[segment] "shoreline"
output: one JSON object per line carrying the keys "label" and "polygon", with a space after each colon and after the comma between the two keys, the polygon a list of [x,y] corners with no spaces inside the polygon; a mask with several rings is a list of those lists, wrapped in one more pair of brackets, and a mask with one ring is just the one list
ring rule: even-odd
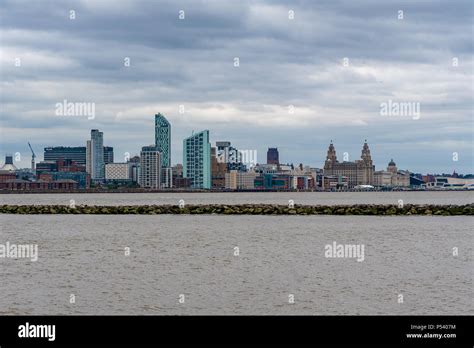
{"label": "shoreline", "polygon": [[401,192],[469,192],[473,190],[462,189],[440,190],[422,190],[418,189],[388,190],[346,190],[342,191],[318,190],[204,190],[198,189],[192,190],[186,189],[180,190],[178,189],[154,190],[132,189],[130,190],[0,190],[0,195],[5,194],[5,195],[16,194],[20,195],[23,194],[109,194],[115,194],[140,193],[144,194],[151,193],[366,193],[378,193]]}
{"label": "shoreline", "polygon": [[193,215],[197,214],[218,215],[361,215],[384,216],[401,216],[422,215],[447,216],[474,215],[474,203],[462,205],[438,205],[428,204],[424,205],[408,204],[403,206],[391,205],[360,204],[352,205],[296,205],[292,206],[271,204],[250,204],[228,205],[224,204],[204,205],[147,205],[121,206],[81,205],[73,207],[66,205],[0,205],[0,214],[72,214],[127,215],[131,214],[140,215],[151,215],[170,214],[181,215],[186,214]]}

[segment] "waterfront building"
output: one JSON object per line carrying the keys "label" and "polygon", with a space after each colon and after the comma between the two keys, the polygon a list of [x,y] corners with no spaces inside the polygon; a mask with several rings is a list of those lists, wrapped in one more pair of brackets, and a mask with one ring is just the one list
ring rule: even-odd
{"label": "waterfront building", "polygon": [[375,171],[374,174],[374,186],[381,187],[388,187],[392,185],[392,173],[388,171],[382,170],[380,171]]}
{"label": "waterfront building", "polygon": [[69,159],[65,159],[61,158],[54,161],[42,161],[36,164],[36,174],[44,172],[54,172],[58,171],[71,172],[86,172],[86,166],[77,164],[74,160]]}
{"label": "waterfront building", "polygon": [[387,170],[378,171],[374,172],[374,186],[383,187],[410,187],[410,172],[398,170],[398,168],[392,158],[387,167]]}
{"label": "waterfront building", "polygon": [[130,161],[126,163],[111,163],[105,164],[105,179],[108,181],[132,181],[132,173]]}
{"label": "waterfront building", "polygon": [[91,154],[92,150],[91,145],[91,140],[87,140],[86,143],[86,172],[90,174],[92,174],[92,160]]}
{"label": "waterfront building", "polygon": [[52,161],[54,162],[60,159],[69,159],[75,162],[80,165],[86,165],[86,147],[82,146],[74,147],[70,147],[59,146],[55,147],[44,147],[44,161]]}
{"label": "waterfront building", "polygon": [[[54,162],[60,159],[71,160],[75,162],[79,165],[86,165],[87,161],[87,146],[68,147],[60,146],[54,147],[44,147],[44,162],[52,161]],[[113,163],[113,147],[105,146],[104,149],[104,163]]]}
{"label": "waterfront building", "polygon": [[324,175],[322,178],[322,182],[321,185],[323,190],[332,190],[330,191],[339,190],[344,190],[348,189],[349,185],[349,179],[347,176],[337,175],[327,175],[329,176]]}
{"label": "waterfront building", "polygon": [[314,189],[315,187],[315,179],[313,178],[311,174],[309,175],[294,175],[290,177],[292,178],[290,188],[299,190],[303,190]]}
{"label": "waterfront building", "polygon": [[161,164],[162,168],[171,168],[171,126],[168,120],[161,113],[155,114],[155,144],[161,151]]}
{"label": "waterfront building", "polygon": [[14,180],[16,179],[16,175],[14,171],[8,170],[0,170],[0,183],[9,181],[10,180]]}
{"label": "waterfront building", "polygon": [[246,190],[255,188],[255,179],[257,178],[258,174],[254,172],[240,172],[237,170],[232,170],[225,174],[225,188],[235,190],[239,189]]}
{"label": "waterfront building", "polygon": [[173,185],[172,179],[171,158],[171,126],[169,122],[163,114],[159,113],[155,115],[155,145],[160,149],[161,153],[161,166],[162,170],[161,174],[162,186],[164,188],[171,188]]}
{"label": "waterfront building", "polygon": [[192,188],[203,189],[211,189],[211,145],[209,141],[209,130],[204,130],[189,137],[183,140],[183,177],[190,179]]}
{"label": "waterfront building", "polygon": [[278,165],[276,164],[258,164],[252,168],[253,171],[260,174],[276,174],[278,171]]}
{"label": "waterfront building", "polygon": [[337,159],[335,148],[331,140],[327,153],[327,156],[324,167],[324,176],[344,176],[348,178],[348,183],[349,189],[358,185],[374,185],[374,172],[375,168],[372,161],[369,147],[366,140],[364,143],[361,155],[361,159],[354,162],[345,161],[340,163]]}
{"label": "waterfront building", "polygon": [[104,164],[113,163],[114,161],[114,156],[113,147],[108,146],[104,146]]}
{"label": "waterfront building", "polygon": [[279,153],[277,148],[268,148],[267,155],[267,164],[270,164],[279,165]]}
{"label": "waterfront building", "polygon": [[105,177],[105,165],[104,156],[103,137],[103,133],[96,129],[92,129],[91,132],[91,138],[87,145],[87,155],[89,162],[86,167],[90,170],[91,178],[94,180],[103,180]]}
{"label": "waterfront building", "polygon": [[290,189],[291,181],[291,176],[287,175],[283,175],[267,173],[260,175],[255,178],[254,183],[255,189],[270,190],[286,190]]}
{"label": "waterfront building", "polygon": [[[225,181],[227,170],[227,163],[221,160],[216,154],[216,147],[211,147],[211,176],[212,188],[222,188],[226,187],[226,181]],[[217,141],[216,145],[219,143]]]}
{"label": "waterfront building", "polygon": [[139,183],[141,187],[152,189],[161,189],[161,153],[160,148],[154,145],[142,147],[142,150],[140,154],[140,178]]}
{"label": "waterfront building", "polygon": [[85,172],[75,172],[57,171],[55,172],[41,172],[38,176],[38,180],[49,183],[48,189],[54,189],[73,188],[86,189],[90,188],[90,182],[91,178],[89,174]]}

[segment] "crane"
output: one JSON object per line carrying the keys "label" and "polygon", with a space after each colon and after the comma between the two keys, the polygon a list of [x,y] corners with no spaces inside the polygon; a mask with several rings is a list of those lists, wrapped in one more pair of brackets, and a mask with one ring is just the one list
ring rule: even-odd
{"label": "crane", "polygon": [[35,158],[36,156],[34,152],[30,143],[28,141],[28,145],[32,153],[31,166],[32,171],[34,172],[35,170]]}

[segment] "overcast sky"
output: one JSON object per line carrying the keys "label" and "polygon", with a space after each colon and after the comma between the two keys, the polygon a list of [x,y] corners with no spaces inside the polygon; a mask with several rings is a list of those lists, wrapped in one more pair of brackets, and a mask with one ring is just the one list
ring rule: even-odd
{"label": "overcast sky", "polygon": [[[339,160],[346,151],[351,161],[359,158],[364,140],[368,141],[377,170],[385,168],[392,157],[400,168],[418,172],[473,172],[473,1],[352,1],[222,1],[130,1],[126,0],[48,1],[0,0],[1,62],[1,118],[0,163],[4,162],[5,153],[21,153],[17,167],[28,167],[31,158],[26,142],[30,141],[41,161],[44,146],[84,146],[92,128],[103,130],[105,145],[114,146],[116,162],[123,162],[123,153],[138,154],[141,147],[154,143],[154,113],[162,112],[172,124],[172,163],[182,163],[182,139],[197,131],[209,128],[212,143],[226,139],[241,150],[257,150],[259,163],[265,161],[267,147],[278,147],[281,162],[322,167],[329,142],[333,139]],[[64,101],[95,103],[95,118],[56,115],[56,103]],[[381,104],[391,103],[413,103],[420,106],[420,114],[388,115],[381,114]],[[239,67],[234,66],[235,58],[239,58]]]}

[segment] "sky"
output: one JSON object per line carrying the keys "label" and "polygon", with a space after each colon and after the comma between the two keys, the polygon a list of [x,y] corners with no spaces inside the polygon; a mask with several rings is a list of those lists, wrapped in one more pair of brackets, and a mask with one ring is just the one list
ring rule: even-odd
{"label": "sky", "polygon": [[[151,1],[110,0],[52,1],[0,0],[0,98],[0,161],[3,165],[5,153],[18,154],[16,167],[30,167],[29,141],[39,160],[43,160],[43,148],[47,146],[84,146],[92,128],[104,131],[104,145],[114,146],[115,162],[122,162],[126,154],[139,154],[141,147],[154,143],[154,115],[160,111],[172,124],[172,164],[182,163],[182,140],[194,131],[209,130],[211,141],[229,141],[240,150],[257,150],[258,162],[265,162],[267,147],[278,147],[281,162],[323,167],[329,142],[334,142],[339,161],[360,159],[363,142],[367,139],[376,169],[384,169],[392,157],[400,169],[421,173],[473,173],[473,1],[382,1],[378,0],[224,1]],[[57,104],[66,102],[94,105],[94,116],[58,114]]]}

